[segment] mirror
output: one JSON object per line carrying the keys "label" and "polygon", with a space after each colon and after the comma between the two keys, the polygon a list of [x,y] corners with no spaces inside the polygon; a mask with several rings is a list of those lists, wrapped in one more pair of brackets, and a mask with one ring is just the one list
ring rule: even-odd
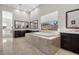
{"label": "mirror", "polygon": [[35,21],[31,21],[30,24],[30,28],[33,29],[38,29],[38,20],[33,20]]}
{"label": "mirror", "polygon": [[29,28],[29,22],[16,20],[17,21],[14,21],[15,30],[16,29],[25,29]]}

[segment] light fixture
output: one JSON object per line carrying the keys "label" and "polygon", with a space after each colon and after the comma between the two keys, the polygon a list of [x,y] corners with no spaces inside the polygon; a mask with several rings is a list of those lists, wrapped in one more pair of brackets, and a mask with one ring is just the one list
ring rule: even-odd
{"label": "light fixture", "polygon": [[37,8],[35,8],[35,12],[38,12],[39,9]]}
{"label": "light fixture", "polygon": [[7,39],[3,39],[3,43],[6,43],[7,41]]}
{"label": "light fixture", "polygon": [[23,13],[21,14],[26,15],[26,12],[24,11],[21,12]]}
{"label": "light fixture", "polygon": [[15,11],[16,13],[20,13],[20,10],[16,9]]}
{"label": "light fixture", "polygon": [[21,10],[22,9],[20,9],[22,4],[18,4],[17,7],[17,9],[15,9],[15,12],[19,14]]}

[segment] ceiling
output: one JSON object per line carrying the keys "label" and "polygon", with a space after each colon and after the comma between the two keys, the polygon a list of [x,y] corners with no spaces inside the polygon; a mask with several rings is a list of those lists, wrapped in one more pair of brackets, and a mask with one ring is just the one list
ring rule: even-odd
{"label": "ceiling", "polygon": [[38,4],[4,4],[2,5],[6,6],[17,9],[28,12],[32,11],[32,10],[38,6],[40,5]]}

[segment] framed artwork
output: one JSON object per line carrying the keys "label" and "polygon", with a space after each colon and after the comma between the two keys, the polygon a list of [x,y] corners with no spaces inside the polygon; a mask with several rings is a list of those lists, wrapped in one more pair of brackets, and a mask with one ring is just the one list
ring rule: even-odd
{"label": "framed artwork", "polygon": [[77,29],[79,29],[79,9],[73,9],[75,10],[67,11],[66,14],[66,28]]}

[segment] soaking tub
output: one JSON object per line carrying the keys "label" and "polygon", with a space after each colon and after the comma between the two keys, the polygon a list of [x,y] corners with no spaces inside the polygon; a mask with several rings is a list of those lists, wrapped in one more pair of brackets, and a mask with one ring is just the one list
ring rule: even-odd
{"label": "soaking tub", "polygon": [[46,54],[54,54],[59,50],[60,46],[60,37],[58,32],[35,32],[37,33],[32,33],[26,34],[26,40],[31,44],[37,48],[41,51]]}

